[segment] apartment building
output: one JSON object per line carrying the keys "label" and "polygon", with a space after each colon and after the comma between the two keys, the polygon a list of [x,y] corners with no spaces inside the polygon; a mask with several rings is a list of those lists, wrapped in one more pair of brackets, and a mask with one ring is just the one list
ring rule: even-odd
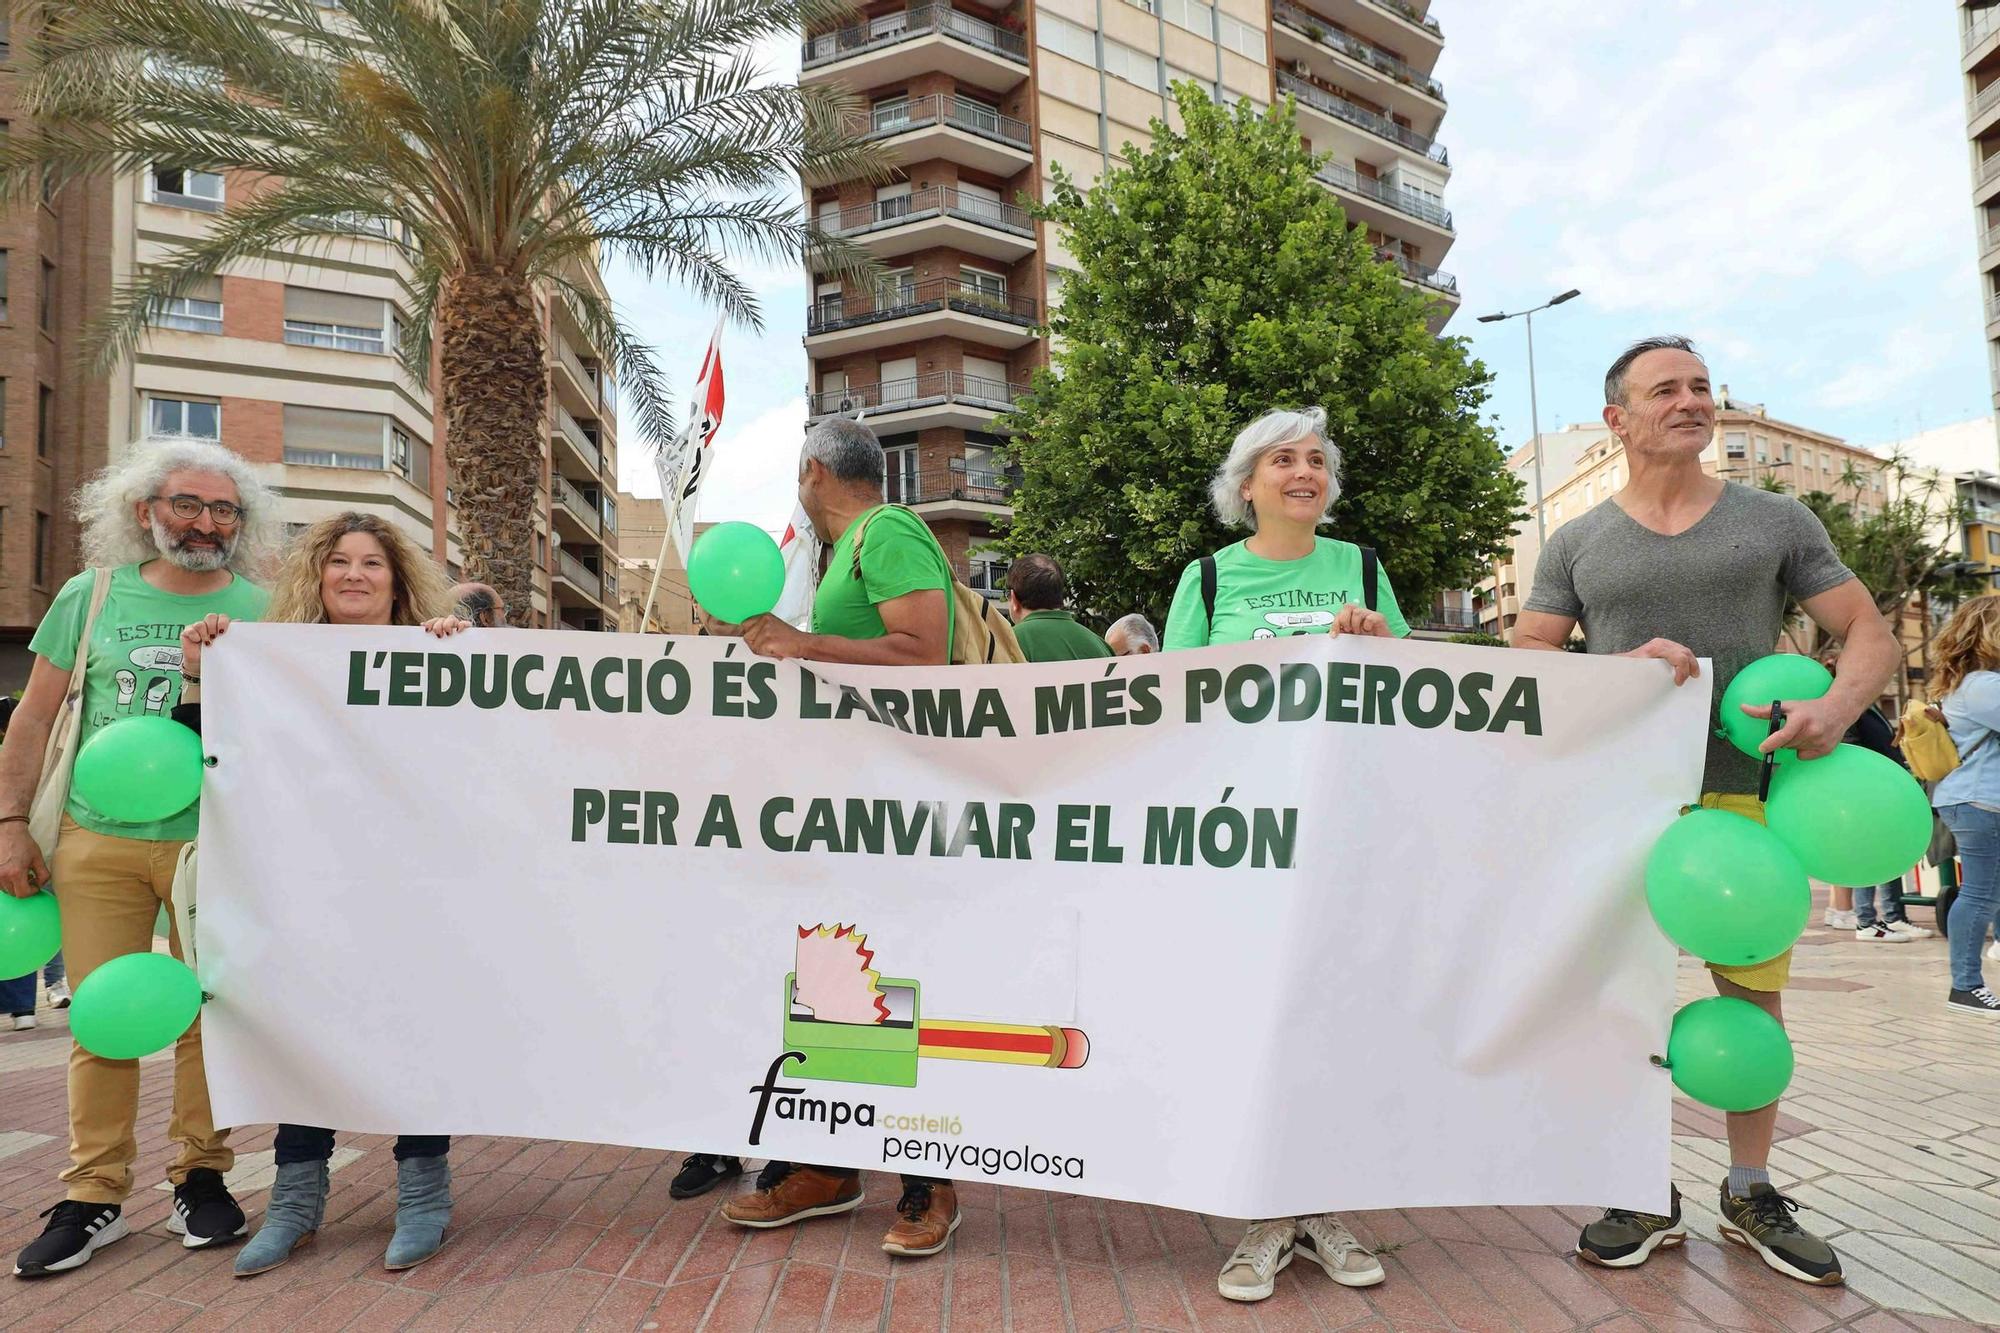
{"label": "apartment building", "polygon": [[[456,507],[444,464],[436,372],[414,381],[395,354],[409,307],[410,268],[389,230],[240,262],[206,287],[156,312],[138,352],[106,374],[95,373],[81,352],[84,330],[120,284],[202,230],[252,183],[228,174],[165,168],[71,184],[0,219],[0,676],[0,686],[18,686],[27,670],[25,644],[58,588],[78,569],[77,531],[68,504],[77,484],[149,433],[184,433],[220,441],[253,463],[280,498],[282,521],[295,529],[347,508],[370,512],[398,526],[457,575],[461,566]],[[581,629],[616,628],[616,393],[597,352],[564,301],[551,295],[542,308],[550,354],[549,408],[536,529],[535,624]],[[0,60],[0,120],[14,117],[15,71]],[[593,266],[572,276],[603,289]]]}
{"label": "apartment building", "polygon": [[998,597],[1004,564],[986,545],[1010,513],[1011,482],[997,462],[994,418],[1011,406],[1048,352],[1038,332],[1073,266],[1060,237],[1027,215],[1021,200],[1044,198],[1057,163],[1087,185],[1115,166],[1125,143],[1146,144],[1151,117],[1176,118],[1169,85],[1191,78],[1216,98],[1265,106],[1284,93],[1298,98],[1300,133],[1313,150],[1333,153],[1320,178],[1411,286],[1436,298],[1434,326],[1441,329],[1457,306],[1456,282],[1436,268],[1455,236],[1442,196],[1451,165],[1436,137],[1446,106],[1432,73],[1444,39],[1425,3],[1385,0],[971,0],[910,5],[871,3],[850,27],[805,36],[801,80],[842,85],[867,103],[862,132],[881,143],[897,168],[894,182],[808,181],[809,202],[824,229],[867,247],[889,270],[871,285],[815,274],[807,327],[809,421],[840,414],[865,418],[881,435],[890,459],[886,495],[922,513],[968,584]]}
{"label": "apartment building", "polygon": [[1991,0],[1956,0],[1961,42],[1978,269],[1994,406],[2000,409],[2000,5]]}

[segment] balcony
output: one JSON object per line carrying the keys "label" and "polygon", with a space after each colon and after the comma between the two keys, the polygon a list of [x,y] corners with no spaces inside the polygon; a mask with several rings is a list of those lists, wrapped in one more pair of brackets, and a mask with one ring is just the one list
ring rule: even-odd
{"label": "balcony", "polygon": [[2000,8],[1990,6],[1982,8],[1968,8],[1964,11],[1965,17],[1962,35],[1962,54],[1969,56],[1997,32],[2000,32]]}
{"label": "balcony", "polygon": [[1986,303],[1986,318],[1989,325],[2000,322],[2000,293],[1988,295]]}
{"label": "balcony", "polygon": [[1379,253],[1380,258],[1396,265],[1406,278],[1422,286],[1448,295],[1455,300],[1459,297],[1456,278],[1452,275],[1414,261],[1399,253]]}
{"label": "balcony", "polygon": [[1454,232],[1452,212],[1414,192],[1375,178],[1360,175],[1356,170],[1341,163],[1327,162],[1316,174],[1316,178],[1336,190],[1382,206],[1404,217],[1418,220],[1447,233]]}
{"label": "balcony", "polygon": [[1980,249],[1982,255],[1989,255],[2000,248],[2000,224],[1995,224],[1987,228],[1982,235]]}
{"label": "balcony", "polygon": [[2000,78],[1977,93],[1971,102],[1968,115],[1968,123],[1976,122],[1996,106],[2000,106]]}
{"label": "balcony", "polygon": [[912,283],[886,284],[875,291],[871,302],[867,293],[819,299],[810,309],[806,336],[809,345],[818,355],[888,346],[926,336],[943,335],[1010,349],[1031,343],[1039,317],[1038,304],[1032,297],[999,292],[954,278],[934,278]]}
{"label": "balcony", "polygon": [[1275,0],[1273,7],[1274,19],[1316,43],[1342,54],[1439,103],[1446,101],[1442,83],[1394,55],[1333,26],[1329,19],[1281,0]]}
{"label": "balcony", "polygon": [[949,371],[938,371],[911,378],[809,394],[809,420],[836,415],[860,417],[879,430],[917,430],[945,425],[978,430],[989,426],[994,415],[1011,407],[1027,386]]}
{"label": "balcony", "polygon": [[563,597],[565,583],[584,594],[594,603],[602,603],[603,587],[599,574],[590,569],[580,560],[564,551],[558,550],[555,588],[559,601],[572,605],[578,604],[573,597]]}
{"label": "balcony", "polygon": [[920,74],[943,72],[964,83],[1000,92],[1013,88],[1027,76],[1029,59],[1025,37],[940,3],[882,15],[843,29],[808,39],[801,48],[803,78],[809,80],[838,76],[851,87],[879,87],[907,80]]}
{"label": "balcony", "polygon": [[892,470],[885,483],[885,500],[906,505],[930,519],[990,520],[1004,517],[1011,512],[1011,494],[1016,478],[1008,472],[988,466],[970,467],[964,458],[954,458],[946,468],[928,468],[913,472]]}
{"label": "balcony", "polygon": [[953,188],[932,186],[914,190],[909,194],[847,209],[820,224],[831,234],[863,244],[873,253],[889,257],[944,246],[1011,263],[1036,249],[1034,221],[1025,210]]}
{"label": "balcony", "polygon": [[602,533],[602,521],[597,504],[559,473],[554,479],[554,489],[557,517],[569,520],[573,527],[594,541]]}
{"label": "balcony", "polygon": [[1480,623],[1480,612],[1470,607],[1455,607],[1437,604],[1407,619],[1413,632],[1424,633],[1460,634],[1476,631]]}
{"label": "balcony", "polygon": [[943,158],[1003,177],[1032,164],[1032,138],[1027,124],[974,100],[953,94],[933,94],[878,104],[854,122],[851,130],[862,139],[883,142],[886,156],[900,164]]}
{"label": "balcony", "polygon": [[599,445],[561,404],[555,404],[556,437],[561,446],[556,455],[557,471],[562,472],[564,463],[568,462],[570,473],[594,480],[603,472],[603,455]]}
{"label": "balcony", "polygon": [[600,392],[597,366],[584,363],[560,332],[549,338],[558,370],[554,377],[559,404],[586,415],[595,415]]}
{"label": "balcony", "polygon": [[1281,73],[1278,80],[1280,93],[1292,93],[1301,105],[1333,119],[1371,134],[1417,154],[1442,167],[1449,167],[1448,151],[1435,141],[1291,73]]}
{"label": "balcony", "polygon": [[1422,29],[1441,42],[1443,38],[1441,28],[1435,19],[1425,17],[1413,6],[1402,0],[1363,0],[1363,2]]}

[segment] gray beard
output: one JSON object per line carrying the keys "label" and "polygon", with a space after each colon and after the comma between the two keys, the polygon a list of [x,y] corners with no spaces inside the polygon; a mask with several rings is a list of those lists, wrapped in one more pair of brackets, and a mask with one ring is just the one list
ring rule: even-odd
{"label": "gray beard", "polygon": [[175,541],[171,532],[156,518],[151,524],[151,531],[156,546],[162,557],[183,570],[190,572],[213,572],[227,567],[236,542],[233,536],[218,534],[219,546],[211,548],[195,548]]}

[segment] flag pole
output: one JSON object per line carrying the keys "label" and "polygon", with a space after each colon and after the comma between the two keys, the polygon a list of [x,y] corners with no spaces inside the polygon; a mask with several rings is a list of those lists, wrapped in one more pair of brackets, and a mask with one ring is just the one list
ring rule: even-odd
{"label": "flag pole", "polygon": [[[651,622],[651,613],[677,523],[678,514],[681,503],[680,492],[685,479],[677,477],[672,496],[663,495],[663,507],[664,527],[662,541],[642,615],[640,632],[645,633]],[[687,555],[683,551],[684,563]]]}

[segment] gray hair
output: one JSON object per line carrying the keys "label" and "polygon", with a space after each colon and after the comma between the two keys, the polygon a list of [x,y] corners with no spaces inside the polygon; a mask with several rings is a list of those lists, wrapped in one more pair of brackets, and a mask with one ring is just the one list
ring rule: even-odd
{"label": "gray hair", "polygon": [[885,456],[878,437],[872,429],[860,421],[843,417],[831,417],[807,432],[801,458],[819,461],[837,481],[851,483],[864,483],[880,486],[885,478]]}
{"label": "gray hair", "polygon": [[178,471],[199,471],[225,476],[235,485],[243,515],[226,567],[247,576],[262,572],[276,548],[279,529],[274,496],[240,455],[214,441],[183,435],[150,435],[134,443],[123,461],[110,465],[81,486],[75,496],[75,511],[82,528],[81,544],[85,568],[108,568],[147,562],[161,555],[150,527],[134,520],[135,506],[158,494],[167,477]]}
{"label": "gray hair", "polygon": [[1653,351],[1674,350],[1700,356],[1691,340],[1682,335],[1664,335],[1638,341],[1629,346],[1612,364],[1606,374],[1604,383],[1605,401],[1607,405],[1625,406],[1626,375],[1632,364],[1643,355]]}
{"label": "gray hair", "polygon": [[1156,652],[1160,651],[1160,643],[1156,629],[1149,620],[1139,613],[1131,613],[1114,622],[1106,631],[1106,638],[1113,634],[1122,634],[1137,643],[1146,645]]}
{"label": "gray hair", "polygon": [[1323,522],[1341,493],[1340,480],[1341,452],[1325,435],[1326,415],[1323,408],[1315,407],[1302,410],[1274,410],[1253,421],[1236,436],[1228,455],[1213,477],[1210,490],[1213,509],[1224,526],[1256,530],[1255,512],[1241,493],[1263,455],[1276,447],[1306,439],[1315,440],[1326,453],[1330,484],[1321,518]]}

